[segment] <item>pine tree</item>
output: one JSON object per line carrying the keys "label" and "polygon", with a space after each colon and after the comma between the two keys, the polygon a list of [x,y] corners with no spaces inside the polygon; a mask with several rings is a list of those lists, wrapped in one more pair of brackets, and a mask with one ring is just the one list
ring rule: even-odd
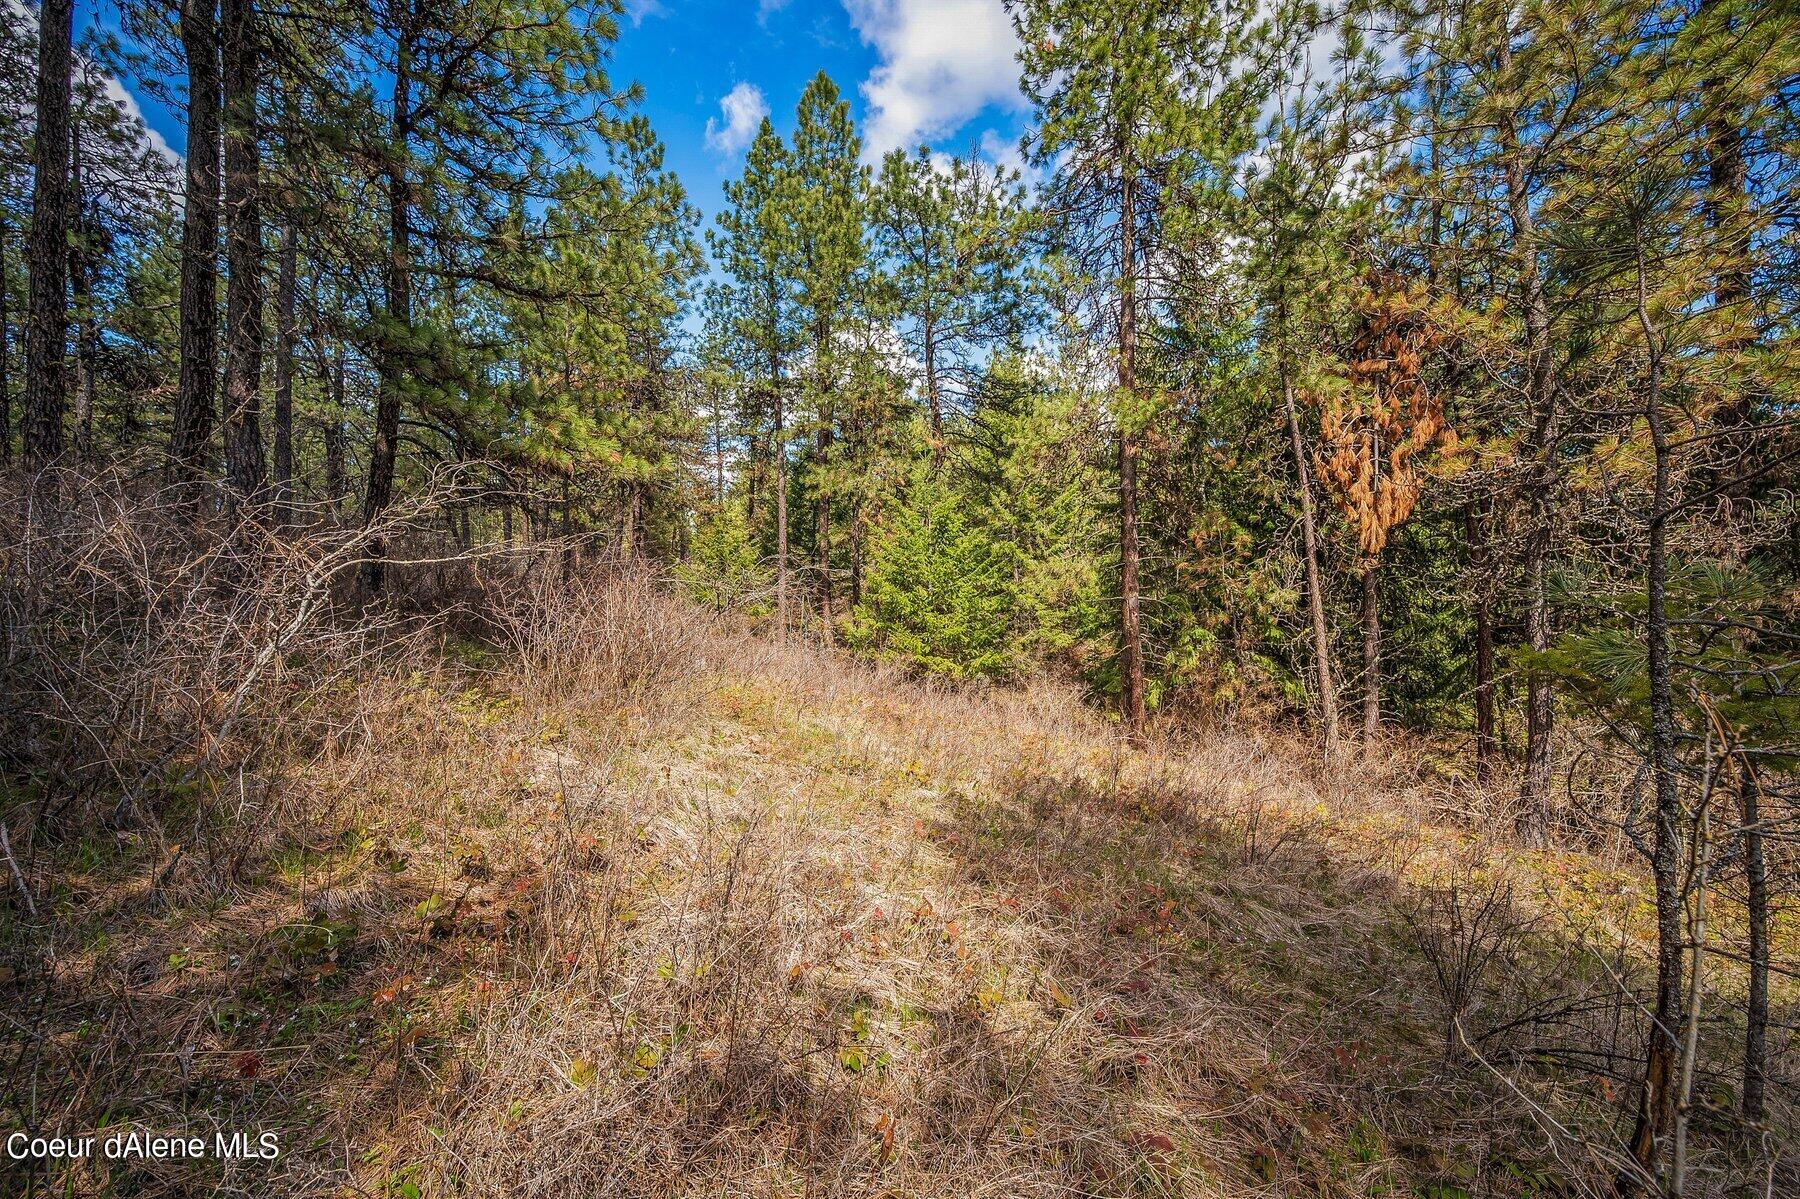
{"label": "pine tree", "polygon": [[68,323],[67,252],[71,220],[70,186],[72,61],[72,0],[48,0],[40,7],[33,154],[34,187],[28,260],[30,271],[21,452],[27,469],[40,469],[55,462],[64,453],[67,398],[65,362]]}
{"label": "pine tree", "polygon": [[[467,370],[456,358],[457,338],[419,323],[420,274],[458,282],[472,280],[504,293],[517,285],[479,255],[471,264],[428,251],[491,243],[514,216],[517,201],[548,187],[552,147],[575,148],[592,128],[610,139],[616,132],[608,106],[612,91],[601,65],[618,29],[611,15],[525,0],[488,0],[449,7],[394,0],[380,7],[364,55],[370,68],[365,77],[384,79],[387,93],[380,103],[363,82],[344,110],[386,115],[357,129],[368,154],[379,165],[386,221],[377,258],[384,263],[382,317],[371,329],[371,354],[380,381],[364,494],[363,523],[376,523],[393,500],[402,409],[410,402],[429,411]],[[378,542],[361,574],[366,596],[382,590],[384,549]]]}
{"label": "pine tree", "polygon": [[941,167],[924,146],[913,156],[896,149],[885,157],[870,199],[874,239],[889,272],[908,347],[920,363],[934,465],[941,469],[945,456],[945,411],[954,393],[969,394],[981,363],[994,348],[1018,344],[1036,314],[1027,257],[1041,221],[1028,207],[1017,173],[987,168],[975,160],[951,159]]}
{"label": "pine tree", "polygon": [[[777,628],[784,637],[789,626],[789,499],[788,404],[792,363],[802,343],[803,332],[795,285],[797,252],[789,207],[786,202],[789,154],[766,117],[748,151],[742,177],[724,186],[727,207],[718,218],[719,228],[710,238],[716,260],[732,282],[712,292],[716,319],[728,335],[734,356],[757,381],[742,393],[748,409],[742,414],[753,439],[750,453],[753,489],[762,462],[773,462],[774,476],[770,483],[776,582]],[[749,498],[753,517],[757,498],[754,489]]]}
{"label": "pine tree", "polygon": [[960,494],[962,505],[985,531],[1008,568],[1012,598],[1012,634],[1019,659],[1091,674],[1093,646],[1105,642],[1107,623],[1102,581],[1106,536],[1100,517],[1103,481],[1089,447],[1097,441],[1094,412],[1077,390],[1051,383],[1061,373],[1039,356],[1016,351],[993,359],[974,389],[972,409],[951,468],[943,472]]}
{"label": "pine tree", "polygon": [[1267,43],[1277,77],[1263,147],[1266,165],[1254,174],[1246,190],[1245,223],[1253,248],[1246,271],[1253,280],[1264,371],[1284,419],[1298,502],[1312,654],[1324,755],[1329,763],[1340,758],[1337,693],[1323,563],[1324,539],[1316,511],[1312,471],[1297,396],[1305,390],[1321,344],[1341,317],[1356,276],[1356,239],[1369,233],[1378,209],[1369,190],[1356,184],[1353,165],[1370,130],[1375,58],[1355,23],[1347,20],[1335,31],[1343,41],[1333,60],[1334,74],[1324,79],[1315,77],[1311,45],[1324,34],[1324,13],[1303,2],[1277,5]]}
{"label": "pine tree", "polygon": [[1338,383],[1311,396],[1320,411],[1322,449],[1313,458],[1318,475],[1358,535],[1364,633],[1364,751],[1374,745],[1380,722],[1380,656],[1379,573],[1382,553],[1396,529],[1410,519],[1426,481],[1426,455],[1441,442],[1453,451],[1456,435],[1445,423],[1443,396],[1425,381],[1428,358],[1436,352],[1444,336],[1420,286],[1410,289],[1395,281],[1370,278],[1355,295],[1357,329],[1342,352]]}
{"label": "pine tree", "polygon": [[773,576],[758,551],[752,531],[739,506],[728,504],[719,506],[695,534],[689,558],[675,567],[674,575],[696,601],[718,612],[737,611],[756,619],[768,615],[768,595]]}
{"label": "pine tree", "polygon": [[264,315],[260,84],[262,48],[250,0],[221,0],[220,33],[223,93],[223,163],[227,253],[226,336],[222,399],[222,426],[227,480],[240,504],[253,505],[261,500],[266,478],[261,416]]}
{"label": "pine tree", "polygon": [[1146,432],[1158,417],[1159,404],[1140,376],[1140,351],[1146,323],[1156,320],[1175,283],[1160,272],[1166,249],[1201,196],[1216,195],[1246,149],[1257,98],[1243,61],[1257,34],[1253,4],[1204,0],[1008,0],[1020,41],[1024,92],[1037,108],[1038,126],[1028,147],[1035,161],[1055,170],[1046,204],[1065,221],[1064,240],[1077,265],[1102,289],[1088,315],[1092,330],[1110,339],[1116,384],[1114,408],[1118,460],[1120,700],[1123,727],[1132,743],[1143,742],[1145,721],[1145,655],[1141,629],[1139,472]]}
{"label": "pine tree", "polygon": [[822,632],[829,642],[833,626],[833,600],[831,511],[834,498],[831,485],[833,443],[837,436],[836,395],[842,374],[842,354],[837,340],[848,317],[854,286],[867,261],[864,215],[868,174],[858,161],[862,147],[849,115],[849,106],[823,71],[808,84],[799,103],[790,165],[783,178],[782,200],[791,224],[796,271],[798,318],[808,337],[804,395],[811,411],[814,444],[809,479],[813,493],[814,539]]}
{"label": "pine tree", "polygon": [[216,345],[218,314],[218,269],[221,103],[217,5],[215,0],[182,0],[178,22],[187,80],[186,118],[187,138],[181,253],[181,312],[180,379],[171,425],[170,459],[176,477],[192,482],[207,470],[208,447],[217,412]]}

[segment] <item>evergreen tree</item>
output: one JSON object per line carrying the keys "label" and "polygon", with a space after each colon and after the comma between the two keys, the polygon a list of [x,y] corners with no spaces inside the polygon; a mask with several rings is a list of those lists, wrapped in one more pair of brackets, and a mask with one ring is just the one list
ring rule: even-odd
{"label": "evergreen tree", "polygon": [[797,248],[787,196],[791,159],[768,119],[764,118],[748,152],[742,177],[725,185],[726,207],[711,238],[714,257],[731,282],[712,291],[716,320],[728,333],[733,353],[756,383],[745,389],[743,420],[751,437],[749,514],[754,524],[759,500],[758,483],[768,475],[762,464],[773,463],[773,478],[766,481],[773,494],[764,501],[772,518],[776,583],[777,627],[784,637],[789,626],[789,455],[788,450],[790,373],[802,343],[803,329],[796,287]]}
{"label": "evergreen tree", "polygon": [[1255,45],[1254,6],[1231,0],[1160,0],[1148,5],[1127,0],[1010,0],[1008,6],[1019,34],[1025,94],[1037,108],[1038,124],[1029,147],[1035,161],[1055,171],[1046,203],[1063,221],[1062,235],[1073,260],[1098,289],[1086,314],[1090,329],[1110,343],[1118,469],[1119,676],[1122,724],[1133,743],[1143,742],[1145,722],[1145,658],[1141,617],[1139,472],[1148,434],[1161,415],[1161,404],[1140,373],[1143,333],[1169,302],[1176,281],[1166,275],[1167,249],[1193,234],[1198,201],[1221,194],[1248,145],[1258,96],[1243,61]]}
{"label": "evergreen tree", "polygon": [[759,554],[751,529],[740,507],[725,504],[717,509],[695,534],[689,557],[675,567],[675,577],[695,600],[717,612],[738,611],[757,619],[768,614],[768,595],[772,574]]}
{"label": "evergreen tree", "polygon": [[1006,676],[1019,666],[1011,643],[1012,593],[1006,559],[983,529],[971,520],[962,499],[939,479],[922,472],[912,479],[904,501],[892,510],[876,534],[862,602],[845,632],[850,644],[868,649],[875,656],[955,678]]}
{"label": "evergreen tree", "polygon": [[941,468],[945,457],[945,411],[954,394],[968,395],[984,358],[995,348],[1019,344],[1035,315],[1027,260],[1040,220],[1028,207],[1016,173],[987,168],[978,162],[952,158],[941,166],[923,146],[913,157],[897,149],[885,157],[871,197],[871,219],[876,243],[889,272],[908,349],[920,363],[934,465]]}
{"label": "evergreen tree", "polygon": [[868,174],[858,161],[862,147],[849,115],[849,106],[823,71],[808,84],[799,103],[791,158],[781,194],[792,230],[798,319],[807,336],[804,395],[813,424],[813,454],[807,477],[812,495],[814,515],[813,535],[818,581],[821,627],[828,641],[833,629],[832,526],[832,457],[838,430],[837,394],[843,375],[843,355],[840,343],[858,280],[868,263],[864,215]]}
{"label": "evergreen tree", "polygon": [[28,470],[52,465],[64,453],[67,398],[65,363],[68,324],[67,253],[72,216],[70,191],[72,50],[72,0],[46,0],[39,12],[36,101],[33,131],[33,199],[28,258],[29,274],[21,453]]}

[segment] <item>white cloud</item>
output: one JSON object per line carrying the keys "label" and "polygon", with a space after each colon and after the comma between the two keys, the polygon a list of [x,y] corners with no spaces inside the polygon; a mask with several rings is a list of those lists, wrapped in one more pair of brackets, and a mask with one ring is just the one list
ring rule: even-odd
{"label": "white cloud", "polygon": [[1025,103],[1018,89],[1017,38],[1001,0],[841,0],[862,41],[876,49],[881,62],[860,87],[869,107],[864,132],[866,158],[874,160],[893,148],[905,148],[949,134],[990,103],[1017,110]]}
{"label": "white cloud", "polygon": [[625,14],[634,28],[640,26],[646,18],[666,16],[667,10],[661,0],[626,0]]}
{"label": "white cloud", "polygon": [[719,102],[724,118],[723,125],[715,118],[708,118],[705,131],[705,142],[708,147],[725,156],[734,156],[748,147],[763,119],[769,115],[770,109],[760,88],[748,82],[739,82]]}
{"label": "white cloud", "polygon": [[175,166],[180,167],[183,161],[182,156],[175,151],[163,135],[145,121],[139,100],[115,77],[107,76],[104,80],[104,91],[107,97],[120,104],[127,117],[139,123],[151,148]]}
{"label": "white cloud", "polygon": [[[183,160],[162,135],[145,121],[141,105],[135,96],[113,75],[102,76],[102,90],[107,97],[119,104],[128,118],[135,120],[142,126],[146,140],[151,148],[179,167]],[[0,0],[0,12],[7,20],[16,24],[17,32],[35,39],[38,27],[38,15],[35,10],[14,0]],[[75,31],[75,39],[78,47],[82,32],[78,26]],[[83,58],[83,70],[94,69]]]}

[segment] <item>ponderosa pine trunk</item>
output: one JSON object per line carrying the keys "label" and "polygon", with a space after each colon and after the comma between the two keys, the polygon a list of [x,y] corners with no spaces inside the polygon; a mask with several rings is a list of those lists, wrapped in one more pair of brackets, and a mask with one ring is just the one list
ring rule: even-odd
{"label": "ponderosa pine trunk", "polygon": [[925,387],[928,401],[933,468],[934,472],[941,471],[945,459],[941,390],[936,361],[936,336],[934,322],[928,318],[922,324],[922,352]]}
{"label": "ponderosa pine trunk", "polygon": [[[392,94],[392,136],[386,172],[389,227],[389,251],[384,278],[384,296],[391,338],[408,336],[412,328],[411,200],[408,161],[411,140],[412,68],[410,13],[398,39]],[[364,501],[363,522],[365,529],[379,521],[391,502],[396,467],[402,399],[403,354],[400,347],[389,343],[379,354],[377,404]],[[372,537],[367,557],[361,569],[361,592],[366,599],[380,595],[385,583],[386,537]]]}
{"label": "ponderosa pine trunk", "polygon": [[340,347],[333,356],[328,377],[329,409],[323,420],[322,435],[324,482],[330,518],[334,524],[342,520],[344,501],[348,493],[345,457],[346,436],[344,418],[346,391],[346,367],[344,351]]}
{"label": "ponderosa pine trunk", "polygon": [[815,532],[817,563],[820,579],[820,616],[824,641],[829,645],[833,638],[833,602],[830,553],[831,541],[830,502],[825,483],[831,442],[830,416],[825,412],[820,413],[821,424],[816,436],[814,454],[815,478],[819,493],[815,501]]}
{"label": "ponderosa pine trunk", "polygon": [[[563,585],[566,589],[572,582],[574,567],[574,549],[572,537],[572,506],[569,474],[565,472],[559,476],[559,538],[562,544],[560,552],[561,576]],[[627,545],[626,554],[631,553]]]}
{"label": "ponderosa pine trunk", "polygon": [[264,298],[258,98],[259,53],[252,0],[222,0],[220,13],[223,96],[223,147],[227,276],[222,431],[228,484],[240,504],[253,505],[262,499],[268,477],[261,428],[261,379],[264,350]]}
{"label": "ponderosa pine trunk", "polygon": [[820,614],[823,640],[830,645],[833,639],[833,596],[830,552],[831,544],[830,497],[827,479],[833,435],[833,418],[829,401],[831,381],[826,374],[827,347],[831,344],[831,327],[828,319],[822,318],[815,323],[814,334],[817,387],[818,426],[814,437],[815,533],[815,549],[820,582]]}
{"label": "ponderosa pine trunk", "polygon": [[43,0],[39,14],[33,204],[28,256],[29,279],[22,428],[22,456],[27,470],[36,471],[55,462],[63,454],[67,400],[65,359],[68,327],[67,252],[70,218],[69,176],[71,136],[72,0]]}
{"label": "ponderosa pine trunk", "polygon": [[864,587],[864,543],[866,535],[866,518],[860,501],[853,506],[850,548],[850,606],[853,611],[862,604]]}
{"label": "ponderosa pine trunk", "polygon": [[1474,651],[1475,685],[1474,692],[1477,778],[1486,779],[1492,776],[1498,749],[1495,721],[1494,641],[1491,605],[1492,580],[1484,501],[1472,501],[1464,511],[1471,569],[1473,576],[1475,643]]}
{"label": "ponderosa pine trunk", "polygon": [[70,137],[69,198],[71,217],[68,250],[68,266],[75,338],[73,404],[72,422],[76,457],[84,461],[91,458],[94,448],[93,437],[97,389],[96,370],[100,338],[94,290],[98,268],[97,226],[89,218],[85,193],[79,119],[76,113]]}
{"label": "ponderosa pine trunk", "polygon": [[[1554,732],[1554,705],[1550,679],[1537,669],[1527,672],[1525,773],[1521,784],[1519,830],[1528,842],[1541,842],[1547,834],[1553,770],[1552,743]],[[1535,499],[1528,504],[1534,526],[1527,534],[1523,554],[1526,601],[1526,646],[1537,653],[1549,648],[1551,638],[1548,608],[1547,564],[1550,553],[1549,513],[1545,502]]]}
{"label": "ponderosa pine trunk", "polygon": [[[1645,409],[1653,454],[1653,485],[1647,527],[1645,579],[1645,640],[1650,713],[1648,755],[1655,799],[1655,822],[1651,862],[1657,922],[1656,991],[1636,1120],[1630,1143],[1631,1156],[1644,1177],[1655,1177],[1664,1142],[1673,1129],[1677,1095],[1675,1074],[1683,1012],[1684,951],[1682,865],[1684,820],[1675,747],[1674,683],[1667,611],[1667,524],[1672,511],[1670,449],[1661,411],[1662,350],[1649,313],[1645,284],[1644,250],[1640,231],[1638,249],[1638,313],[1650,354]],[[1636,1192],[1641,1180],[1622,1175],[1621,1191]]]}
{"label": "ponderosa pine trunk", "polygon": [[789,623],[788,467],[784,421],[785,415],[783,399],[778,385],[776,389],[775,412],[776,496],[775,515],[777,530],[777,582],[778,618],[782,638],[785,639]]}
{"label": "ponderosa pine trunk", "polygon": [[7,247],[11,231],[8,223],[0,218],[0,465],[10,464],[12,457],[11,363],[11,339],[12,335],[9,278],[7,266]]}
{"label": "ponderosa pine trunk", "polygon": [[284,230],[277,280],[276,313],[276,354],[274,368],[274,402],[272,440],[275,517],[279,526],[286,527],[293,524],[293,393],[297,323],[298,232],[290,218]]}
{"label": "ponderosa pine trunk", "polygon": [[[1515,123],[1507,118],[1500,123],[1508,215],[1511,224],[1525,334],[1526,388],[1532,426],[1525,452],[1528,468],[1524,481],[1527,529],[1523,555],[1527,647],[1537,654],[1549,650],[1551,639],[1547,576],[1553,530],[1558,410],[1550,327],[1524,155]],[[1529,841],[1541,841],[1548,832],[1553,769],[1554,707],[1553,679],[1541,668],[1527,671],[1527,736],[1525,769],[1521,784],[1519,830]],[[1510,43],[1502,37],[1498,63],[1503,74],[1512,67]]]}
{"label": "ponderosa pine trunk", "polygon": [[1746,1120],[1756,1124],[1766,1116],[1767,1032],[1769,1021],[1769,975],[1770,961],[1769,894],[1763,832],[1759,775],[1748,757],[1741,755],[1739,789],[1747,887],[1747,946],[1749,962],[1740,1110]]}
{"label": "ponderosa pine trunk", "polygon": [[[1749,201],[1744,127],[1731,99],[1733,81],[1713,75],[1702,82],[1706,119],[1707,187],[1706,217],[1721,265],[1714,274],[1712,299],[1723,328],[1719,349],[1726,354],[1740,353],[1757,338],[1748,306],[1751,295],[1751,234],[1746,211]],[[1740,753],[1739,788],[1746,884],[1748,975],[1740,1105],[1745,1120],[1759,1123],[1766,1115],[1767,1033],[1769,1017],[1769,898],[1758,778],[1753,761]],[[1723,432],[1716,453],[1718,473],[1743,474],[1746,464],[1740,460],[1754,449],[1753,392],[1747,387],[1732,388],[1713,423]],[[1716,9],[1716,0],[1706,0],[1701,9],[1708,16]]]}
{"label": "ponderosa pine trunk", "polygon": [[1128,742],[1136,746],[1144,743],[1146,718],[1143,653],[1141,641],[1139,535],[1137,509],[1137,460],[1140,446],[1133,425],[1138,418],[1133,401],[1136,395],[1135,357],[1137,337],[1137,310],[1136,181],[1120,138],[1119,306],[1117,380],[1125,411],[1119,412],[1119,515],[1121,610],[1121,716]]}
{"label": "ponderosa pine trunk", "polygon": [[785,641],[789,624],[788,470],[784,398],[781,388],[781,365],[779,356],[771,354],[769,380],[773,401],[773,430],[772,439],[776,468],[774,509],[776,526],[777,562],[777,613],[780,636]]}
{"label": "ponderosa pine trunk", "polygon": [[646,494],[642,480],[633,479],[628,486],[628,497],[625,516],[628,532],[629,553],[633,560],[644,557],[645,553],[643,544]]}
{"label": "ponderosa pine trunk", "polygon": [[179,29],[188,79],[183,218],[180,252],[179,375],[171,433],[170,459],[175,479],[190,483],[206,475],[213,426],[216,418],[220,153],[220,71],[215,0],[183,0],[179,17]]}

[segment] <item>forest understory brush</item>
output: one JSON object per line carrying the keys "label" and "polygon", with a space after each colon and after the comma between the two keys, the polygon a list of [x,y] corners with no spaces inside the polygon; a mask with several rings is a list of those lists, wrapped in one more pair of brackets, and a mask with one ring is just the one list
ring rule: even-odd
{"label": "forest understory brush", "polygon": [[[674,598],[651,570],[525,550],[390,572],[439,603],[357,608],[344,576],[368,549],[367,533],[294,535],[268,550],[226,525],[153,518],[116,483],[65,479],[56,519],[5,531],[7,891],[0,922],[6,1123],[41,1134],[277,1132],[278,1159],[0,1161],[0,1192],[76,1195],[674,1196],[697,1195],[1598,1195],[1610,1192],[1628,1122],[1654,932],[1641,866],[1625,851],[1578,837],[1528,850],[1495,833],[1503,788],[1445,776],[1434,748],[1395,733],[1380,755],[1323,772],[1311,745],[1284,728],[1165,728],[1140,752],[1072,688],[1043,678],[1011,687],[949,686],[763,632]],[[1766,1127],[1747,1130],[1730,1117],[1731,1028],[1702,1021],[1689,1194],[1786,1194],[1797,1184],[1792,1090],[1776,1086]],[[1708,961],[1708,988],[1742,986],[1724,957]],[[1775,1045],[1774,1078],[1794,1077],[1794,1047]]]}

